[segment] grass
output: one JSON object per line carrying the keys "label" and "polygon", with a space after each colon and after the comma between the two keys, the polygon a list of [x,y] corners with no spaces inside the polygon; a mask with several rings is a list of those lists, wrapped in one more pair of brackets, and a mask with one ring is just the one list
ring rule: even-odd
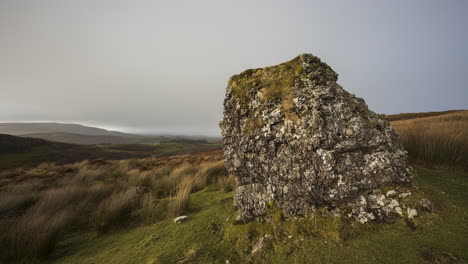
{"label": "grass", "polygon": [[220,151],[209,154],[153,159],[140,159],[116,161],[95,160],[60,166],[45,163],[33,169],[8,171],[2,172],[2,177],[6,182],[0,182],[0,216],[1,230],[6,231],[0,234],[0,259],[8,262],[45,260],[54,250],[56,243],[72,231],[89,232],[97,236],[131,226],[159,221],[186,213],[190,204],[190,194],[229,176],[220,157]]}
{"label": "grass", "polygon": [[136,203],[137,196],[137,192],[134,188],[132,189],[128,189],[124,191],[114,193],[100,203],[92,220],[92,224],[95,230],[100,234],[106,233],[112,227],[121,225],[127,219],[134,208]]}
{"label": "grass", "polygon": [[434,116],[405,120],[393,121],[392,125],[399,134],[402,142],[405,148],[409,153],[410,160],[414,163],[432,167],[435,166],[456,166],[464,168],[468,168],[468,111],[457,111],[457,112]]}
{"label": "grass", "polygon": [[[233,192],[223,192],[212,185],[190,195],[191,202],[187,212],[189,218],[184,224],[175,224],[169,219],[159,221],[154,224],[125,229],[92,239],[92,234],[81,233],[70,237],[61,243],[52,262],[57,263],[222,263],[229,259],[231,263],[298,263],[465,263],[468,258],[466,247],[468,243],[468,222],[466,218],[468,213],[468,196],[465,172],[417,168],[417,177],[421,189],[435,205],[435,213],[423,215],[417,230],[413,230],[402,220],[392,224],[381,224],[357,225],[344,223],[328,218],[307,219],[284,222],[280,220],[276,223],[252,223],[240,225],[234,224],[235,209],[232,204]],[[274,238],[266,243],[265,247],[254,254],[250,253],[252,248],[264,234],[271,234]]]}
{"label": "grass", "polygon": [[168,209],[169,213],[173,216],[179,216],[185,213],[189,206],[190,198],[190,193],[192,192],[193,186],[193,180],[187,178],[182,181],[178,187],[178,188],[177,192],[175,196],[170,198],[169,203]]}
{"label": "grass", "polygon": [[457,112],[461,112],[465,110],[448,110],[450,111],[433,112],[429,112],[409,113],[405,113],[390,115],[387,116],[387,120],[392,122],[393,121],[404,120],[413,119],[417,118],[430,117],[448,114]]}
{"label": "grass", "polygon": [[[399,120],[392,123],[399,133],[412,161],[416,166],[416,180],[422,194],[434,203],[435,212],[420,215],[415,221],[415,227],[410,227],[402,218],[393,223],[372,223],[364,225],[335,218],[319,213],[309,218],[284,221],[278,209],[271,203],[269,210],[272,221],[235,224],[235,209],[232,202],[235,179],[224,167],[220,151],[195,155],[113,161],[95,160],[60,166],[46,163],[35,168],[4,171],[0,174],[0,262],[11,263],[19,262],[28,263],[40,262],[59,263],[225,263],[226,259],[233,263],[465,263],[468,259],[468,196],[467,171],[462,168],[466,155],[466,111],[410,120]],[[181,224],[172,223],[173,216],[188,215],[188,220]],[[261,248],[257,247],[261,240],[265,245]]]}
{"label": "grass", "polygon": [[[436,212],[420,217],[416,230],[411,229],[402,219],[393,224],[373,224],[364,225],[344,222],[328,217],[316,217],[283,222],[280,215],[271,222],[265,223],[254,222],[240,225],[234,223],[235,211],[232,202],[233,192],[225,192],[218,186],[223,174],[217,161],[202,162],[203,166],[197,165],[197,169],[190,170],[190,162],[180,161],[171,170],[163,167],[159,169],[173,175],[190,175],[189,171],[207,179],[207,186],[195,188],[191,193],[187,191],[189,203],[185,207],[185,212],[190,218],[182,224],[174,224],[168,212],[168,205],[173,198],[157,198],[148,191],[142,195],[150,205],[145,207],[152,210],[151,221],[142,220],[132,225],[132,218],[126,218],[124,225],[98,236],[94,230],[86,228],[70,229],[69,215],[52,214],[54,221],[46,221],[44,217],[27,218],[10,233],[18,236],[20,247],[11,247],[9,251],[16,251],[17,256],[25,256],[23,252],[28,252],[28,257],[34,260],[46,259],[51,263],[225,263],[226,259],[233,263],[311,263],[357,263],[464,263],[468,258],[468,254],[465,249],[468,244],[468,222],[466,218],[468,211],[467,173],[455,170],[417,168],[417,179],[421,190],[434,204]],[[64,192],[54,189],[48,191],[47,200],[56,202],[41,204],[40,199],[33,207],[41,208],[30,212],[61,212],[58,208],[71,201],[61,195],[68,193],[82,197],[82,189],[75,188]],[[265,234],[273,238],[265,242],[265,246],[252,255],[252,249]],[[145,206],[133,211],[137,218],[142,217]],[[95,187],[94,193],[108,193],[105,189]],[[276,216],[273,204],[270,212]],[[36,241],[33,245],[24,241]],[[165,175],[157,171],[154,175]],[[172,164],[167,159],[164,164]],[[100,177],[99,182],[107,177]]]}
{"label": "grass", "polygon": [[[174,224],[170,218],[148,225],[117,231],[111,234],[91,239],[92,234],[81,233],[64,241],[57,251],[58,255],[62,254],[64,249],[68,252],[66,257],[54,259],[54,263],[175,263],[179,262],[202,263],[224,263],[228,259],[233,263],[240,263],[241,259],[231,249],[232,243],[223,240],[223,231],[230,222],[225,219],[235,213],[232,204],[232,193],[223,192],[212,187],[208,187],[191,195],[191,202],[188,220],[182,224]],[[196,254],[190,253],[195,250]]]}

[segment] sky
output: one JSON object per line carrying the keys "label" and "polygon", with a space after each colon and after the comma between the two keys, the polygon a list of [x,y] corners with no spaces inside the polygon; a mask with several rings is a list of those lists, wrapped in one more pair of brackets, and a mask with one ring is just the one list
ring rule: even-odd
{"label": "sky", "polygon": [[188,135],[220,135],[218,124],[222,117],[222,106],[228,78],[246,69],[275,65],[293,58],[302,53],[312,53],[330,65],[339,75],[338,83],[346,90],[364,99],[372,110],[382,114],[468,109],[468,29],[468,0],[381,0],[267,1],[237,0],[233,1],[213,0],[182,1],[134,0],[0,0],[0,122],[51,121],[83,124],[134,133],[170,133]]}

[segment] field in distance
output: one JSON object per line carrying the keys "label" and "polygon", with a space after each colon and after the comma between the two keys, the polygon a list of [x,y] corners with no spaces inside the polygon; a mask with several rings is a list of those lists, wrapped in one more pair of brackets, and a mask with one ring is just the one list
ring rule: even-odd
{"label": "field in distance", "polygon": [[0,134],[0,170],[19,168],[28,168],[33,167],[45,162],[53,163],[60,165],[78,162],[85,160],[103,159],[108,160],[120,160],[134,158],[157,157],[179,154],[191,154],[220,148],[220,144],[211,143],[207,143],[203,141],[191,141],[187,140],[183,141],[165,142],[146,144],[115,144],[81,145],[53,142],[41,139],[20,137]]}

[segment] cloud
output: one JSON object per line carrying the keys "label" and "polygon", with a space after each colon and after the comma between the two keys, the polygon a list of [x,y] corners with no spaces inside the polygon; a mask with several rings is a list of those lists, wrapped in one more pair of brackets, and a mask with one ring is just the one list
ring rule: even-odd
{"label": "cloud", "polygon": [[222,115],[222,104],[227,78],[246,69],[277,64],[290,59],[303,52],[310,52],[322,58],[340,74],[339,82],[349,91],[365,99],[373,110],[383,113],[426,111],[467,108],[466,99],[468,95],[464,78],[468,73],[466,48],[468,40],[464,27],[468,22],[464,12],[467,6],[466,2],[396,1],[381,3],[374,1],[361,1],[361,7],[346,1],[208,1],[59,1],[55,0],[33,1],[4,0],[0,5],[0,120],[16,121],[27,120],[60,120],[120,128],[126,131],[138,132],[161,131],[166,133],[219,135],[217,124]]}

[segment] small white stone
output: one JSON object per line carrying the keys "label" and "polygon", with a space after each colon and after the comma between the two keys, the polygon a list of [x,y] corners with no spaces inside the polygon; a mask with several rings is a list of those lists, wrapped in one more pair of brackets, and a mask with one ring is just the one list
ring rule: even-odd
{"label": "small white stone", "polygon": [[175,223],[179,224],[189,218],[187,217],[189,216],[180,216],[178,217],[173,219],[174,223]]}
{"label": "small white stone", "polygon": [[396,192],[395,190],[389,190],[388,192],[387,190],[386,196],[393,196],[397,193]]}

